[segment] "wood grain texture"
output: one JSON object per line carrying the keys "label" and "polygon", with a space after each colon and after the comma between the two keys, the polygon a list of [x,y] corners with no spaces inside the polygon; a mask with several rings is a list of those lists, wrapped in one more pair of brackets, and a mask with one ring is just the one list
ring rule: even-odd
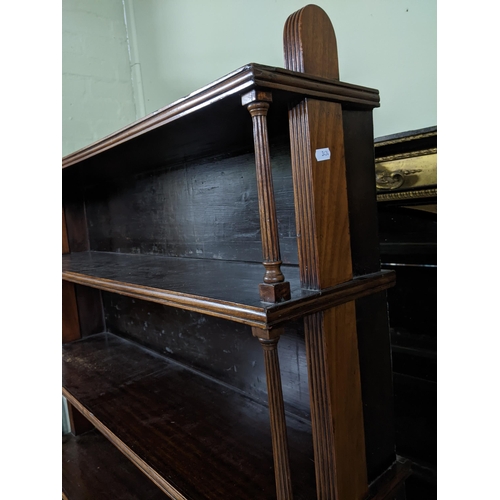
{"label": "wood grain texture", "polygon": [[[352,273],[346,179],[343,138],[342,111],[339,104],[322,102],[315,100],[305,100],[290,110],[290,126],[292,165],[295,199],[298,249],[302,285],[307,288],[318,289],[330,287],[351,279]],[[331,155],[330,160],[318,161],[315,156],[316,149],[329,148]]]}
{"label": "wood grain texture", "polygon": [[[224,77],[185,97],[90,145],[63,158],[62,167],[66,168],[128,142],[132,144],[134,139],[144,135],[168,124],[181,120],[205,107],[234,95],[239,95],[256,88],[276,89],[291,94],[322,98],[344,103],[355,108],[371,108],[379,106],[379,98],[378,91],[368,88],[306,74],[302,74],[288,70],[253,63],[242,67]],[[199,133],[196,129],[192,133]]]}
{"label": "wood grain texture", "polygon": [[386,289],[394,284],[395,274],[392,270],[363,276],[337,286],[318,291],[305,290],[301,288],[297,267],[284,265],[291,284],[292,300],[276,304],[266,304],[261,302],[256,289],[261,277],[261,264],[222,261],[203,259],[185,259],[146,255],[132,255],[97,252],[82,252],[63,256],[63,280],[111,292],[219,317],[266,329],[278,327],[287,321]]}
{"label": "wood grain texture", "polygon": [[[248,135],[248,152],[207,158],[199,161],[186,161],[179,165],[165,165],[151,172],[123,175],[111,182],[91,182],[86,188],[86,212],[89,228],[90,250],[97,251],[149,254],[182,257],[262,262],[262,248],[252,127],[252,120],[245,108],[239,106],[244,122],[237,125],[242,136]],[[285,264],[297,264],[296,237],[289,146],[288,141],[280,137],[273,139],[270,159],[274,184],[281,257]],[[288,133],[287,111],[273,124],[275,135],[280,130]]]}
{"label": "wood grain texture", "polygon": [[[279,362],[277,347],[279,337],[272,339],[265,339],[259,338],[264,354],[270,418],[273,453],[277,498],[279,500],[289,500],[293,499],[290,468],[286,423]],[[257,329],[253,329],[253,335],[258,337],[260,333]]]}
{"label": "wood grain texture", "polygon": [[316,314],[307,316],[304,320],[309,384],[311,401],[311,419],[312,423],[316,481],[318,494],[318,499],[336,499],[336,490],[334,473],[335,469],[335,446],[333,421],[331,417],[332,397],[325,379],[325,375],[328,370],[324,346],[323,329],[323,313]]}
{"label": "wood grain texture", "polygon": [[[235,390],[111,334],[100,334],[63,346],[63,394],[109,439],[164,492],[176,499],[187,498],[191,500],[230,498],[247,499],[273,499],[276,494],[273,470],[273,458],[268,409]],[[292,484],[296,499],[308,500],[315,497],[310,426],[306,422],[291,416],[287,416]]]}
{"label": "wood grain texture", "polygon": [[361,499],[367,490],[363,418],[357,346],[354,301],[305,318],[306,345],[308,360],[311,401],[311,413],[315,455],[318,498]]}
{"label": "wood grain texture", "polygon": [[62,283],[62,342],[64,343],[79,339],[81,336],[79,324],[78,310],[75,292],[75,287],[73,283],[63,280]]}
{"label": "wood grain texture", "polygon": [[[305,98],[289,109],[292,168],[294,185],[300,278],[303,287],[321,290],[351,280],[353,275],[349,226],[349,210],[345,163],[343,111],[341,104]],[[363,413],[356,327],[355,305],[353,301],[304,318],[308,359],[312,419],[318,499],[361,500],[367,492],[368,486],[366,466]],[[309,5],[289,16],[284,29],[285,63],[287,68],[334,79],[338,77],[337,47],[333,28],[327,14],[317,6]],[[317,156],[321,151],[327,151],[327,156]]]}
{"label": "wood grain texture", "polygon": [[97,289],[81,285],[75,284],[75,290],[78,308],[80,323],[80,331],[82,337],[105,331],[105,325],[102,302],[101,291]]}
{"label": "wood grain texture", "polygon": [[339,80],[339,74],[336,38],[332,24],[326,13],[319,7],[315,5],[308,5],[289,16],[284,26],[284,47],[286,68],[295,71],[335,80]]}
{"label": "wood grain texture", "polygon": [[272,172],[270,159],[269,142],[266,117],[272,97],[271,93],[258,92],[254,91],[242,97],[242,104],[246,106],[252,118],[255,156],[256,175],[259,207],[263,262],[265,273],[263,279],[263,283],[258,286],[261,300],[272,303],[281,302],[290,299],[290,284],[286,282],[281,269],[281,257]]}
{"label": "wood grain texture", "polygon": [[[106,316],[107,331],[132,341],[157,352],[245,393],[251,398],[266,405],[268,396],[265,369],[261,346],[253,337],[249,326],[202,314],[109,293],[103,293],[103,299]],[[302,321],[287,322],[285,330],[286,334],[280,337],[279,351],[281,378],[286,411],[306,419],[310,419],[310,413],[304,338]]]}
{"label": "wood grain texture", "polygon": [[362,401],[356,329],[356,322],[355,303],[352,301],[324,312],[324,346],[328,369],[327,374],[329,378],[326,384],[331,394],[331,416],[333,420],[336,487],[337,499],[359,499],[366,493],[368,483],[367,479]]}
{"label": "wood grain texture", "polygon": [[169,498],[162,492],[148,479],[111,443],[102,435],[96,430],[77,437],[67,434],[62,437],[62,480],[63,498],[71,500],[91,500],[95,499],[104,500],[165,500]]}

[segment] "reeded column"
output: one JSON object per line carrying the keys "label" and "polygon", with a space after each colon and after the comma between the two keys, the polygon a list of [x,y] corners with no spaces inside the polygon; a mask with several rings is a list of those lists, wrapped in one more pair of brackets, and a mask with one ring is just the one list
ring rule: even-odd
{"label": "reeded column", "polygon": [[246,106],[252,117],[254,141],[256,170],[263,258],[263,263],[265,270],[263,281],[259,286],[261,300],[267,302],[281,302],[290,298],[290,287],[281,270],[281,261],[278,230],[270,157],[267,124],[267,114],[272,97],[271,93],[254,90],[242,97],[242,105]]}
{"label": "reeded column", "polygon": [[289,461],[288,446],[285,415],[281,379],[277,346],[282,329],[275,332],[276,337],[270,338],[264,338],[264,335],[269,335],[269,331],[258,329],[260,328],[252,328],[253,335],[258,338],[263,348],[267,383],[273,453],[276,487],[278,500],[289,500],[293,499]]}
{"label": "reeded column", "polygon": [[[301,287],[307,289],[322,290],[353,280],[350,232],[350,216],[347,183],[344,138],[344,111],[341,103],[307,97],[289,107],[292,175],[293,179]],[[307,353],[317,493],[318,500],[362,500],[368,492],[363,410],[357,337],[356,310],[355,303],[351,301],[304,318],[306,349]],[[284,31],[285,68],[331,80],[339,78],[336,37],[330,20],[320,6],[308,5],[287,18]]]}

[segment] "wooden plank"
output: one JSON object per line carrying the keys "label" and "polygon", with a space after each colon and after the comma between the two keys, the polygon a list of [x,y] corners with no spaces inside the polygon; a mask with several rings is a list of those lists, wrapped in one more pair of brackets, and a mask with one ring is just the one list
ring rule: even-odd
{"label": "wooden plank", "polygon": [[[248,499],[275,497],[272,448],[268,410],[239,392],[111,334],[97,334],[63,347],[63,393],[93,424],[166,493],[175,498],[188,498],[192,500],[229,498]],[[296,499],[311,500],[315,495],[310,425],[303,420],[287,416],[292,484]]]}
{"label": "wooden plank", "polygon": [[63,208],[62,213],[62,254],[66,254],[70,252],[67,230],[65,215],[64,210]]}
{"label": "wooden plank", "polygon": [[[395,460],[395,435],[391,353],[386,292],[381,292],[357,300],[356,305],[358,342],[362,387],[368,479],[370,481],[382,474]],[[343,116],[350,225],[351,247],[354,277],[380,271],[380,247],[378,217],[374,171],[373,125],[372,112],[344,110]]]}
{"label": "wooden plank", "polygon": [[183,98],[92,144],[63,158],[62,167],[65,168],[88,159],[96,155],[146,134],[197,111],[202,108],[235,94],[247,92],[258,86],[280,89],[290,93],[340,101],[354,106],[372,108],[379,105],[378,91],[360,86],[328,80],[327,78],[318,78],[313,75],[304,75],[299,73],[257,64],[249,64],[238,69],[224,77]]}
{"label": "wooden plank", "polygon": [[275,328],[292,319],[383,290],[394,284],[394,271],[385,271],[362,277],[321,291],[303,290],[298,279],[298,269],[293,266],[283,266],[291,286],[292,299],[283,303],[267,304],[261,302],[257,286],[262,277],[261,264],[201,259],[186,259],[146,255],[132,255],[95,252],[81,252],[63,257],[63,279],[72,282],[119,294],[212,315],[266,329]]}
{"label": "wooden plank", "polygon": [[63,343],[72,341],[80,338],[80,333],[78,311],[74,286],[73,284],[64,280],[62,282],[62,339]]}
{"label": "wooden plank", "polygon": [[75,292],[78,305],[78,310],[80,321],[80,331],[82,337],[105,331],[105,322],[101,295],[101,291],[97,289],[81,285],[75,284]]}
{"label": "wooden plank", "polygon": [[[294,186],[301,285],[306,288],[319,290],[350,281],[353,275],[351,251],[344,142],[343,110],[341,104],[306,98],[294,105],[289,111],[292,167]],[[354,302],[349,302],[305,318],[306,344],[308,359],[312,419],[318,493],[319,499],[360,500],[366,494],[368,487],[366,464],[362,401]],[[287,68],[310,73],[326,78],[338,78],[338,65],[336,39],[332,25],[326,13],[319,6],[309,5],[291,15],[287,20],[284,31],[285,63]]]}
{"label": "wooden plank", "polygon": [[[79,322],[78,310],[75,291],[75,286],[71,283],[67,282],[63,280],[62,285],[62,339],[63,343],[75,340],[81,337]],[[70,250],[64,209],[62,212],[62,254],[69,254]]]}
{"label": "wooden plank", "polygon": [[[292,146],[292,162],[296,208],[296,213],[301,281],[305,288],[320,289],[336,285],[352,278],[352,270],[349,231],[349,222],[343,140],[342,112],[339,104],[306,99],[290,110]],[[328,148],[328,160],[316,159],[317,151]]]}
{"label": "wooden plank", "polygon": [[70,500],[88,500],[92,499],[111,500],[167,500],[166,496],[148,479],[114,446],[100,433],[95,430],[77,437],[70,434],[64,435],[62,439],[62,480],[63,498]]}
{"label": "wooden plank", "polygon": [[349,302],[341,306],[305,318],[306,345],[308,360],[311,400],[311,413],[316,464],[316,478],[319,494],[318,498],[361,499],[367,490],[367,484],[362,406],[355,319],[354,302]]}
{"label": "wooden plank", "polygon": [[329,379],[326,384],[330,391],[331,410],[334,432],[334,456],[337,495],[337,499],[359,499],[366,491],[367,479],[362,399],[360,379],[356,325],[355,302],[350,302],[324,312],[325,354],[327,359]]}

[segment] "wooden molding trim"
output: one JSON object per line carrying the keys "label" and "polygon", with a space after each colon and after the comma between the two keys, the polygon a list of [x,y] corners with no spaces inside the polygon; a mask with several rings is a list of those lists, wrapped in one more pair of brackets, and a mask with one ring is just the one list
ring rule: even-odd
{"label": "wooden molding trim", "polygon": [[267,330],[278,327],[291,320],[309,314],[330,308],[392,287],[395,283],[395,271],[384,271],[355,278],[345,283],[319,291],[312,291],[304,290],[301,297],[266,307],[259,308],[247,305],[233,303],[204,298],[176,292],[85,275],[67,271],[62,273],[63,280],[118,294],[202,313],[234,321]]}
{"label": "wooden molding trim", "polygon": [[280,337],[271,339],[261,338],[262,330],[257,329],[253,329],[253,335],[259,338],[263,350],[265,366],[271,429],[276,486],[277,496],[277,500],[292,500],[293,498],[289,460],[289,456],[286,423],[279,362],[277,346]]}
{"label": "wooden molding trim", "polygon": [[312,75],[303,74],[278,68],[252,63],[240,68],[220,79],[185,97],[97,141],[92,144],[66,156],[62,160],[62,168],[66,168],[125,142],[178,119],[216,101],[236,93],[245,93],[255,88],[272,89],[293,93],[299,96],[309,96],[339,102],[348,107],[372,109],[379,106],[379,94],[377,90],[342,82],[338,82]]}
{"label": "wooden molding trim", "polygon": [[172,486],[160,475],[138,456],[138,455],[103,424],[89,411],[67,390],[63,386],[62,391],[63,396],[90,422],[108,439],[138,468],[157,485],[160,489],[174,500],[189,500]]}

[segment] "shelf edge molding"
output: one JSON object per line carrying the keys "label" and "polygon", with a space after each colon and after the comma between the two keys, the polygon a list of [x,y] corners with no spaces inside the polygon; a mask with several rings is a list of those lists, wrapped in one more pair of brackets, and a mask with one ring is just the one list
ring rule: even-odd
{"label": "shelf edge molding", "polygon": [[331,308],[392,287],[395,283],[395,271],[384,270],[373,274],[356,277],[349,281],[320,291],[304,290],[302,297],[267,307],[258,308],[250,305],[232,303],[214,299],[140,285],[112,280],[63,270],[62,279],[66,281],[129,297],[158,303],[164,305],[201,313],[233,321],[266,330],[270,330],[281,326],[288,321],[299,318],[305,314],[310,314]]}
{"label": "shelf edge molding", "polygon": [[153,469],[98,419],[67,390],[63,386],[62,391],[62,395],[110,441],[140,470],[148,477],[165,493],[175,500],[189,500],[171,485],[159,474]]}

